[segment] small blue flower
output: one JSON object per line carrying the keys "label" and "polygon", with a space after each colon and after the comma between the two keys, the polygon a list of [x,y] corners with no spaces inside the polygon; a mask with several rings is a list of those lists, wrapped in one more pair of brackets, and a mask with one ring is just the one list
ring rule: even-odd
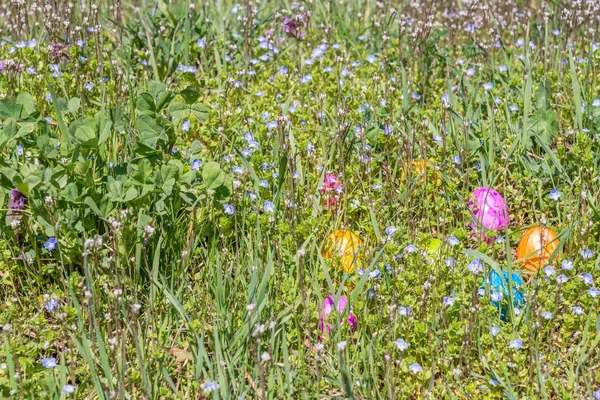
{"label": "small blue flower", "polygon": [[23,146],[19,144],[18,146],[17,144],[17,154],[18,156],[22,156],[24,152]]}
{"label": "small blue flower", "polygon": [[191,164],[190,166],[192,170],[194,170],[198,171],[201,167],[202,166],[202,162],[200,160],[196,159],[194,159]]}
{"label": "small blue flower", "polygon": [[556,189],[552,189],[550,192],[549,197],[551,200],[558,201],[561,196],[561,192],[560,191]]}
{"label": "small blue flower", "polygon": [[418,250],[418,249],[415,245],[411,244],[409,244],[403,249],[408,253],[412,253]]}
{"label": "small blue flower", "polygon": [[398,313],[402,316],[406,317],[410,314],[412,310],[411,307],[407,306],[406,307],[402,306],[401,305],[398,309]]}
{"label": "small blue flower", "polygon": [[394,235],[397,230],[398,229],[394,226],[390,226],[385,229],[385,231],[386,235],[390,237]]}
{"label": "small blue flower", "polygon": [[260,180],[258,183],[258,185],[264,188],[268,188],[269,186],[268,181],[264,180]]}
{"label": "small blue flower", "polygon": [[300,79],[300,83],[304,84],[309,83],[313,79],[311,74],[309,74],[304,76]]}
{"label": "small blue flower", "polygon": [[499,332],[499,328],[496,326],[491,326],[489,329],[490,335],[494,336],[493,337],[497,336]]}
{"label": "small blue flower", "polygon": [[226,204],[222,207],[224,207],[224,211],[226,214],[233,215],[234,213],[234,207],[232,205]]}
{"label": "small blue flower", "polygon": [[490,294],[490,295],[492,302],[497,303],[501,301],[503,297],[503,295],[501,292],[493,291]]}
{"label": "small blue flower", "polygon": [[581,275],[581,278],[586,285],[590,286],[594,284],[594,282],[592,274],[588,273],[586,273]]}
{"label": "small blue flower", "polygon": [[453,155],[452,158],[452,162],[455,164],[460,165],[462,161],[460,156],[458,155]]}
{"label": "small blue flower", "polygon": [[454,236],[450,236],[447,240],[447,243],[451,245],[451,246],[455,246],[459,244],[460,244],[460,240]]}
{"label": "small blue flower", "polygon": [[47,311],[51,313],[59,309],[60,305],[59,301],[55,298],[51,298],[50,300],[45,303],[45,307]]}
{"label": "small blue flower", "polygon": [[266,213],[273,213],[275,208],[274,203],[266,199],[263,205],[263,208]]}
{"label": "small blue flower", "polygon": [[589,249],[582,249],[580,253],[583,259],[589,259],[593,257],[593,251]]}
{"label": "small blue flower", "polygon": [[523,344],[522,340],[518,339],[514,339],[516,340],[511,340],[509,344],[509,348],[513,349],[517,349],[517,350],[521,349]]}
{"label": "small blue flower", "polygon": [[51,252],[53,250],[57,247],[57,242],[55,238],[51,237],[44,243],[44,247],[45,247],[47,251]]}
{"label": "small blue flower", "polygon": [[594,287],[592,287],[588,290],[588,294],[594,298],[595,298],[600,294],[600,290]]}
{"label": "small blue flower", "polygon": [[571,306],[571,310],[577,315],[581,315],[583,314],[583,310],[582,307],[578,306]]}
{"label": "small blue flower", "polygon": [[246,194],[250,199],[251,201],[255,201],[257,199],[257,195],[253,192],[249,190],[248,191],[247,189]]}
{"label": "small blue flower", "polygon": [[454,267],[456,263],[456,259],[452,257],[449,257],[445,259],[445,263],[447,267]]}
{"label": "small blue flower", "polygon": [[75,387],[73,385],[67,384],[62,388],[62,392],[68,394],[73,394],[75,391]]}
{"label": "small blue flower", "polygon": [[57,365],[56,358],[52,357],[50,358],[43,358],[41,361],[42,366],[47,369],[56,367]]}
{"label": "small blue flower", "polygon": [[455,302],[455,298],[450,296],[444,296],[443,298],[443,302],[444,306],[449,307],[453,306]]}
{"label": "small blue flower", "polygon": [[377,62],[377,57],[374,55],[368,55],[370,56],[366,57],[366,61],[370,63],[371,64],[373,64],[376,60]]}
{"label": "small blue flower", "polygon": [[416,363],[411,364],[408,368],[412,373],[416,375],[416,374],[420,373],[423,369],[421,365],[420,364],[415,362]]}
{"label": "small blue flower", "polygon": [[494,84],[490,82],[486,83],[483,84],[483,89],[486,91],[492,90],[494,86]]}
{"label": "small blue flower", "polygon": [[566,275],[562,274],[561,273],[558,277],[557,275],[556,282],[559,284],[563,284],[567,282],[568,281],[568,277]]}
{"label": "small blue flower", "polygon": [[519,111],[519,107],[515,105],[512,105],[508,107],[510,111],[514,112],[518,112]]}
{"label": "small blue flower", "polygon": [[472,273],[476,275],[481,272],[483,271],[483,267],[479,258],[476,258],[470,262],[468,268],[468,270]]}
{"label": "small blue flower", "polygon": [[567,259],[563,260],[561,264],[561,268],[564,270],[572,270],[574,266],[572,261],[571,261]]}
{"label": "small blue flower", "polygon": [[186,120],[185,122],[184,120],[181,126],[181,130],[185,132],[188,132],[190,128],[191,125],[189,121]]}
{"label": "small blue flower", "polygon": [[378,269],[376,269],[369,273],[369,278],[373,279],[377,278],[381,275],[381,271]]}
{"label": "small blue flower", "polygon": [[543,268],[543,272],[547,275],[546,276],[550,277],[554,275],[555,275],[556,271],[555,271],[554,267],[549,265]]}
{"label": "small blue flower", "polygon": [[539,314],[544,318],[544,319],[549,320],[553,319],[553,315],[552,313],[548,311],[545,311]]}
{"label": "small blue flower", "polygon": [[408,344],[404,339],[400,338],[394,342],[394,347],[399,350],[403,352],[404,351],[410,346]]}

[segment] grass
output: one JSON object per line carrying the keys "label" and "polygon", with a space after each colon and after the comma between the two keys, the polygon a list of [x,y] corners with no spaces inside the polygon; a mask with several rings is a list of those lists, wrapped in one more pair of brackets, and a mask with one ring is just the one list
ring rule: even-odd
{"label": "grass", "polygon": [[[600,124],[597,36],[600,13],[596,4],[552,1],[485,3],[412,2],[392,6],[371,0],[342,2],[220,2],[208,5],[192,1],[94,1],[87,5],[60,3],[42,12],[37,2],[0,4],[0,215],[0,296],[0,398],[220,398],[225,399],[340,398],[361,399],[440,398],[600,398],[598,277]],[[493,186],[505,200],[509,212],[508,225],[480,237],[470,201],[474,188]],[[523,271],[523,256],[515,250],[526,229],[541,225],[557,232],[557,247],[534,274]],[[328,236],[338,229],[349,229],[359,237],[360,252],[345,258],[327,256]],[[321,330],[324,301],[333,301],[333,311]],[[10,190],[18,190],[27,200],[16,208]],[[505,292],[488,281],[505,273]],[[350,306],[336,313],[343,296]]]}

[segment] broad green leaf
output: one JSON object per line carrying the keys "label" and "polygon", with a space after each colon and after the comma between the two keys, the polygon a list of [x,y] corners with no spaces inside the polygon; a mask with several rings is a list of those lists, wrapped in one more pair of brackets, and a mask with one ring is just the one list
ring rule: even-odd
{"label": "broad green leaf", "polygon": [[202,169],[202,179],[205,184],[207,189],[216,189],[224,183],[225,179],[225,173],[221,169],[219,163],[215,162],[207,162]]}
{"label": "broad green leaf", "polygon": [[191,110],[192,114],[196,117],[199,122],[203,122],[207,120],[209,116],[209,111],[205,105],[201,103],[196,103],[191,106]]}

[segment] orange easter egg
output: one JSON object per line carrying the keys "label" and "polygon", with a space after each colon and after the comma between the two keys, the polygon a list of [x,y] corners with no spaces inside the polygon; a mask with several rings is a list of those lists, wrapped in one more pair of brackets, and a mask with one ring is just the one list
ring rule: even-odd
{"label": "orange easter egg", "polygon": [[551,228],[536,226],[528,229],[523,235],[519,243],[517,250],[517,257],[519,261],[523,262],[523,269],[534,272],[546,265],[549,259],[558,246],[559,242],[556,234]]}

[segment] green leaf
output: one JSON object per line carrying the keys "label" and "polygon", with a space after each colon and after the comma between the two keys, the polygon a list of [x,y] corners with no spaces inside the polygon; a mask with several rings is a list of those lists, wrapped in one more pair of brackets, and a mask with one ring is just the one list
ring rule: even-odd
{"label": "green leaf", "polygon": [[154,99],[149,93],[143,93],[138,96],[136,106],[137,110],[143,115],[148,114],[155,114],[156,110]]}
{"label": "green leaf", "polygon": [[177,120],[181,120],[186,118],[189,116],[190,112],[190,107],[184,103],[176,102],[170,105],[168,109],[172,117]]}
{"label": "green leaf", "polygon": [[202,172],[202,179],[205,184],[207,189],[216,189],[224,183],[225,179],[225,173],[221,169],[219,163],[215,162],[209,162],[204,165]]}
{"label": "green leaf", "polygon": [[148,93],[155,99],[157,99],[160,94],[166,90],[166,84],[155,80],[152,80],[148,82]]}
{"label": "green leaf", "polygon": [[529,120],[529,129],[541,139],[545,145],[551,145],[554,136],[558,131],[558,125],[556,112],[552,110],[536,110]]}
{"label": "green leaf", "polygon": [[76,129],[74,137],[77,143],[80,143],[82,147],[87,148],[91,148],[97,146],[98,140],[93,129],[86,125],[82,125]]}
{"label": "green leaf", "polygon": [[160,125],[158,125],[152,116],[148,115],[141,115],[136,121],[136,126],[140,133],[140,140],[145,144],[149,146],[155,148],[161,136],[163,129]]}
{"label": "green leaf", "polygon": [[23,105],[15,103],[8,99],[0,100],[0,119],[16,118],[20,118],[23,107]]}
{"label": "green leaf", "polygon": [[27,114],[31,114],[34,110],[35,105],[34,104],[34,100],[30,93],[26,92],[20,92],[16,99],[16,103],[22,105],[23,109]]}
{"label": "green leaf", "polygon": [[196,117],[199,122],[203,122],[207,120],[209,116],[209,111],[205,105],[201,103],[196,103],[191,106],[191,110],[192,114]]}
{"label": "green leaf", "polygon": [[180,94],[186,103],[190,105],[196,102],[199,97],[200,97],[200,93],[192,87],[188,85],[188,87],[181,91]]}
{"label": "green leaf", "polygon": [[69,100],[67,104],[67,112],[71,113],[72,114],[76,114],[80,107],[80,99],[76,97],[74,97]]}

